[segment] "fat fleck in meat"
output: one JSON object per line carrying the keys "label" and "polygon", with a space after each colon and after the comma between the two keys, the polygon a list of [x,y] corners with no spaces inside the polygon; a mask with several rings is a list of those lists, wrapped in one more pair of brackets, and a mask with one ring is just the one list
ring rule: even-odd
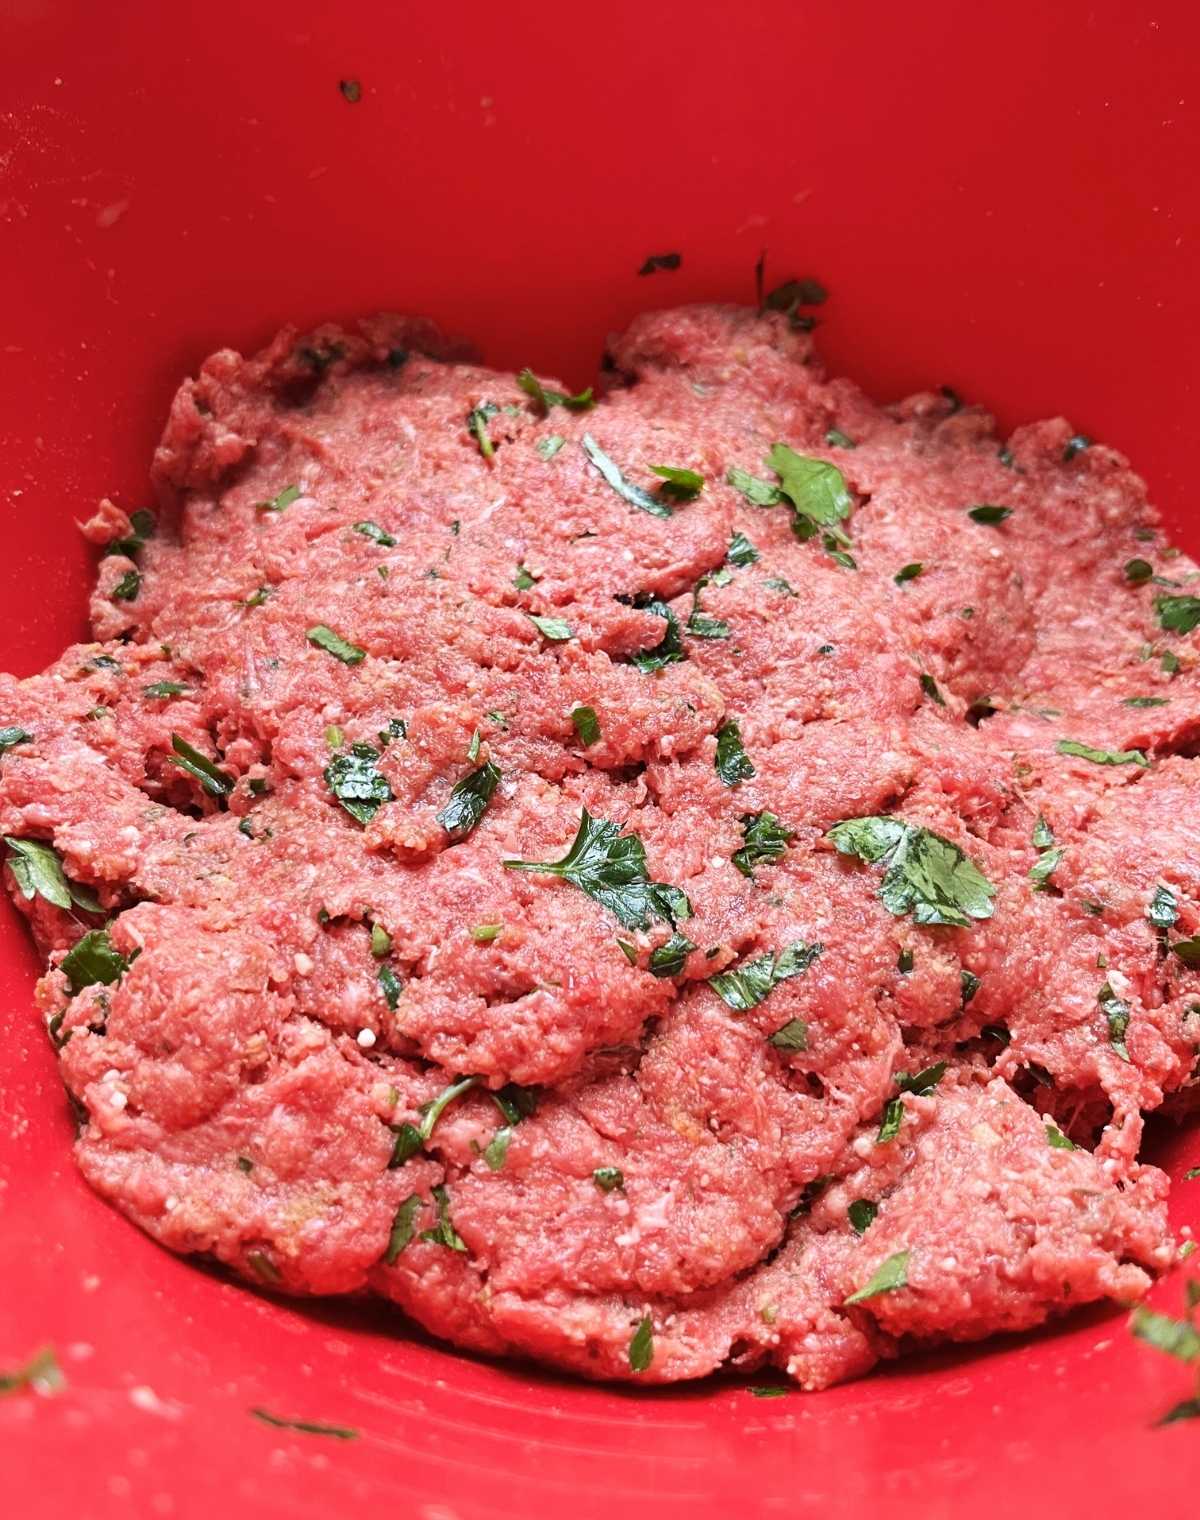
{"label": "fat fleck in meat", "polygon": [[254,358],[219,352],[179,391],[154,461],[155,513],[103,503],[84,531],[102,547],[89,643],[27,681],[0,675],[0,810],[8,885],[48,960],[37,996],[82,1118],[77,1157],[91,1185],[172,1250],[212,1254],[255,1285],[305,1295],[373,1290],[454,1344],[544,1359],[590,1376],[662,1382],[768,1363],[820,1388],[917,1345],[1028,1327],[1082,1302],[1137,1298],[1172,1258],[1162,1173],[1138,1161],[1144,1112],[1189,1106],[1200,1020],[1200,844],[1195,566],[1166,547],[1141,482],[1110,448],[1069,449],[1065,420],[1022,428],[1003,446],[986,415],[927,394],[884,408],[823,370],[786,315],[699,306],[646,316],[611,344],[610,390],[596,403],[482,367],[426,324],[386,317],[279,339]]}

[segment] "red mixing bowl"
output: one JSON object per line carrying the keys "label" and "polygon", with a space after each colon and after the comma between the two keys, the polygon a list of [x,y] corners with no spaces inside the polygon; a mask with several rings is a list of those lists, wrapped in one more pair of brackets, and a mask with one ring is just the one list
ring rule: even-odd
{"label": "red mixing bowl", "polygon": [[[2,664],[28,674],[82,634],[90,557],[75,527],[103,492],[138,506],[172,386],[217,345],[257,346],[281,324],[388,309],[423,312],[474,338],[492,361],[586,382],[609,332],[646,307],[698,300],[752,300],[754,261],[766,247],[769,277],[818,274],[831,290],[819,334],[826,359],[886,398],[944,382],[1013,423],[1058,413],[1134,457],[1182,544],[1200,551],[1193,440],[1200,334],[1200,33],[1195,5],[1095,3],[828,5],[611,0],[605,5],[447,5],[8,0],[0,20],[0,433]],[[1191,1388],[1185,1367],[1133,1340],[1120,1311],[1093,1311],[1035,1336],[929,1355],[829,1392],[760,1402],[732,1381],[654,1392],[594,1387],[454,1354],[418,1335],[386,1308],[280,1303],[166,1254],[89,1192],[70,1162],[71,1120],[31,998],[36,962],[15,913],[0,924],[0,1369],[52,1341],[69,1380],[60,1396],[0,1399],[0,1513],[21,1516],[266,1520],[388,1513],[420,1519],[777,1516],[953,1517],[1183,1515],[1197,1470],[1200,1424],[1151,1425]],[[271,1428],[247,1414],[251,1407],[359,1429],[352,1443]],[[1200,1134],[1161,1129],[1150,1152],[1177,1176],[1200,1159]],[[1200,1182],[1179,1184],[1173,1223],[1200,1225]],[[679,251],[681,268],[638,276],[646,255]],[[1178,1311],[1182,1273],[1156,1288],[1154,1303]]]}

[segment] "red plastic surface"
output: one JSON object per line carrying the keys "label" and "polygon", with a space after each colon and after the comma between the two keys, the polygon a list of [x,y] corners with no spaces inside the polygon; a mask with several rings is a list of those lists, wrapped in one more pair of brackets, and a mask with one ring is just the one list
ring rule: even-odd
{"label": "red plastic surface", "polygon": [[[475,338],[493,361],[586,379],[608,331],[647,306],[697,299],[752,299],[752,265],[765,245],[774,276],[819,273],[834,293],[821,315],[824,353],[884,396],[946,381],[1011,422],[1066,411],[1079,428],[1132,454],[1183,543],[1200,548],[1192,475],[1200,345],[1197,8],[1014,0],[1006,6],[744,3],[321,5],[302,0],[190,5],[9,0],[0,23],[1,660],[27,673],[81,633],[89,559],[73,525],[104,491],[136,506],[172,384],[216,345],[255,345],[280,324],[385,308],[422,311]],[[35,962],[11,911],[0,925],[0,1367],[52,1340],[70,1381],[60,1397],[0,1400],[0,1512],[16,1515],[252,1520],[391,1513],[422,1520],[624,1515],[953,1517],[1183,1515],[1196,1471],[1200,1426],[1148,1427],[1189,1388],[1185,1368],[1132,1341],[1121,1314],[1096,1312],[1050,1334],[929,1357],[830,1393],[759,1402],[731,1383],[649,1394],[593,1388],[449,1354],[412,1334],[388,1311],[279,1304],[164,1254],[89,1193],[69,1161],[70,1118],[30,998]],[[248,1416],[252,1407],[360,1428],[352,1444],[272,1429]],[[1175,1175],[1200,1159],[1200,1136],[1180,1133],[1156,1142]],[[1174,1222],[1200,1224],[1200,1183],[1180,1185]],[[638,278],[645,255],[677,250],[682,270]],[[1154,1297],[1173,1308],[1182,1294],[1178,1273]],[[362,80],[358,104],[338,93],[339,77]]]}

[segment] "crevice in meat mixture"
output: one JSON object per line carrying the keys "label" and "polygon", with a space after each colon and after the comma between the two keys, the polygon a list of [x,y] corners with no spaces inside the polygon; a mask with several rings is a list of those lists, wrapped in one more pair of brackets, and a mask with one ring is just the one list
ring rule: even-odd
{"label": "crevice in meat mixture", "polygon": [[91,612],[96,637],[30,680],[0,677],[0,808],[8,884],[49,961],[37,995],[80,1119],[77,1158],[89,1182],[168,1248],[216,1257],[258,1287],[300,1294],[376,1293],[462,1347],[537,1357],[591,1376],[661,1382],[771,1363],[813,1389],[916,1345],[1020,1329],[1089,1300],[1137,1298],[1173,1259],[1163,1173],[1138,1161],[1144,1113],[1188,1108],[1200,1035],[1200,790],[1197,569],[1166,544],[1142,484],[1119,455],[1049,420],[999,440],[983,412],[936,393],[881,408],[822,368],[785,313],[702,307],[644,316],[612,344],[607,394],[570,396],[551,381],[485,369],[425,324],[388,317],[279,339],[253,359],[219,352],[179,391],[154,462],[155,512],[102,505],[85,530],[103,550]]}

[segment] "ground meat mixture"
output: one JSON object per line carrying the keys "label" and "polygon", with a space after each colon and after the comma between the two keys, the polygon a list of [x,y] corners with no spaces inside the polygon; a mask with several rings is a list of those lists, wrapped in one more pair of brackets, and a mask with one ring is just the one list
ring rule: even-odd
{"label": "ground meat mixture", "polygon": [[78,1161],[90,1184],[168,1248],[215,1257],[259,1287],[299,1294],[375,1293],[458,1345],[646,1383],[769,1364],[818,1389],[918,1345],[1028,1327],[1089,1300],[1138,1298],[1171,1259],[1164,1174],[1137,1159],[1146,1111],[1187,1108],[1200,1036],[1200,588],[1193,564],[1166,545],[1141,483],[1119,455],[1050,420],[999,440],[987,415],[942,393],[883,408],[821,370],[809,336],[787,312],[697,307],[644,316],[610,346],[600,398],[480,366],[424,323],[390,318],[280,337],[254,359],[221,351],[178,391],[154,464],[155,512],[102,505],[85,530],[103,550],[91,612],[96,637],[30,680],[0,677],[0,817],[7,883],[49,960],[38,995],[79,1120]]}

